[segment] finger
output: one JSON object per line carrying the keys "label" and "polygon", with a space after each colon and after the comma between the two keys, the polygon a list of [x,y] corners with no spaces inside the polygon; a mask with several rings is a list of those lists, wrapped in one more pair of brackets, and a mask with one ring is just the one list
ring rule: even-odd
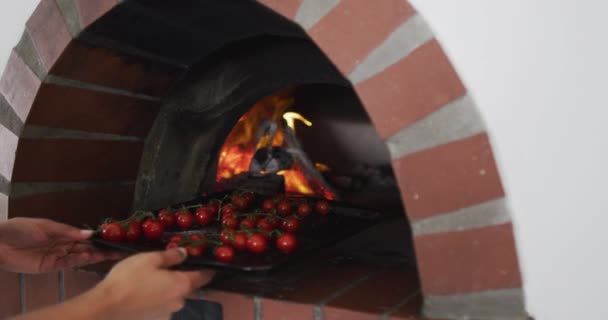
{"label": "finger", "polygon": [[80,253],[76,254],[71,254],[60,258],[56,260],[56,265],[54,266],[58,269],[73,268],[85,266],[92,263],[93,259],[92,255],[88,253]]}
{"label": "finger", "polygon": [[93,230],[83,230],[69,225],[56,222],[51,220],[44,219],[40,219],[37,223],[41,228],[46,231],[49,236],[54,237],[61,239],[66,239],[78,241],[79,240],[85,240],[89,238],[93,235]]}
{"label": "finger", "polygon": [[187,251],[183,248],[177,248],[173,249],[144,254],[152,265],[157,267],[164,268],[168,268],[179,264],[183,262],[187,257]]}
{"label": "finger", "polygon": [[199,271],[189,271],[179,272],[188,278],[190,282],[192,290],[197,289],[209,283],[213,278],[216,273],[212,270],[203,270]]}

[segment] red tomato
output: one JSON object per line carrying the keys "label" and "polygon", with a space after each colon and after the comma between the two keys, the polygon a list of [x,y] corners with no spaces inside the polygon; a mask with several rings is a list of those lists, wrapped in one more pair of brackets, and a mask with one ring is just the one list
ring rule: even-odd
{"label": "red tomato", "polygon": [[212,212],[214,216],[217,216],[219,212],[220,205],[220,201],[215,200],[210,202],[209,202],[207,206],[212,209]]}
{"label": "red tomato", "polygon": [[135,220],[131,220],[128,226],[128,228],[126,232],[126,239],[130,241],[135,241],[140,239],[142,232],[142,228],[141,224],[137,221]]}
{"label": "red tomato", "polygon": [[267,213],[269,213],[273,211],[276,207],[275,202],[271,199],[266,199],[262,204],[262,210]]}
{"label": "red tomato", "polygon": [[232,216],[227,216],[222,219],[222,224],[224,228],[230,229],[234,229],[239,225],[239,221],[236,217]]}
{"label": "red tomato", "polygon": [[170,238],[169,242],[174,242],[181,243],[179,242],[183,241],[183,236],[181,235],[174,235]]}
{"label": "red tomato", "polygon": [[242,211],[246,209],[247,209],[248,205],[246,198],[245,199],[242,195],[236,194],[232,196],[232,203],[237,210]]}
{"label": "red tomato", "polygon": [[179,248],[180,247],[178,242],[169,242],[166,247],[166,250],[175,248]]}
{"label": "red tomato", "polygon": [[231,244],[232,240],[232,236],[233,232],[231,230],[225,229],[223,230],[222,230],[219,236],[220,241],[224,244]]}
{"label": "red tomato", "polygon": [[223,245],[224,246],[220,246],[215,249],[214,254],[215,258],[219,261],[228,263],[232,261],[235,253],[233,248],[229,246]]}
{"label": "red tomato", "polygon": [[194,220],[194,218],[192,214],[188,211],[180,211],[177,215],[177,224],[181,230],[187,230],[191,228],[193,224]]}
{"label": "red tomato", "polygon": [[291,205],[288,200],[281,200],[276,204],[277,213],[282,216],[286,216],[290,214],[291,214],[292,209]]}
{"label": "red tomato", "polygon": [[205,237],[203,235],[199,234],[191,234],[190,236],[190,240],[193,241],[199,241],[205,239]]}
{"label": "red tomato", "polygon": [[257,228],[261,229],[267,232],[270,232],[274,230],[276,228],[270,223],[268,218],[264,218],[257,223]]}
{"label": "red tomato", "polygon": [[291,217],[287,217],[282,223],[282,229],[288,232],[292,232],[290,233],[296,232],[299,228],[300,224],[298,219],[292,216]]}
{"label": "red tomato", "polygon": [[297,210],[297,214],[302,217],[306,217],[310,215],[312,212],[312,208],[309,204],[305,203],[301,203],[298,207]]}
{"label": "red tomato", "polygon": [[234,233],[232,244],[235,249],[241,251],[247,249],[247,238],[245,234],[243,233],[236,233],[235,235]]}
{"label": "red tomato", "polygon": [[244,197],[247,202],[247,205],[250,206],[254,203],[255,199],[255,197],[254,193],[250,192],[244,192],[242,195],[243,199]]}
{"label": "red tomato", "polygon": [[296,237],[292,234],[288,233],[286,233],[282,235],[276,240],[276,245],[277,249],[286,254],[288,254],[294,251],[297,247],[297,241]]}
{"label": "red tomato", "polygon": [[258,254],[262,253],[266,250],[267,246],[267,239],[262,235],[257,233],[252,235],[247,239],[246,243],[248,251]]}
{"label": "red tomato", "polygon": [[158,214],[158,218],[165,227],[169,227],[173,226],[176,222],[176,218],[174,214],[170,212],[166,209],[162,209]]}
{"label": "red tomato", "polygon": [[164,231],[164,225],[160,222],[161,221],[148,219],[142,226],[142,229],[145,237],[149,240],[159,240],[162,238]]}
{"label": "red tomato", "polygon": [[247,218],[244,218],[240,223],[241,230],[242,229],[251,229],[255,228],[256,224],[255,222]]}
{"label": "red tomato", "polygon": [[223,206],[221,211],[222,213],[222,218],[225,217],[229,216],[233,216],[235,212],[235,209],[233,205],[229,204]]}
{"label": "red tomato", "polygon": [[124,241],[127,235],[126,231],[118,222],[112,222],[101,225],[101,238],[107,241],[117,242]]}
{"label": "red tomato", "polygon": [[315,205],[315,211],[320,214],[323,215],[327,215],[330,211],[330,206],[328,202],[324,200],[319,200]]}
{"label": "red tomato", "polygon": [[204,246],[202,245],[189,245],[191,246],[187,246],[186,249],[189,257],[190,256],[194,257],[198,257],[202,256],[204,250]]}
{"label": "red tomato", "polygon": [[210,224],[213,220],[215,216],[213,213],[213,208],[212,208],[208,206],[206,207],[198,208],[195,213],[195,218],[197,223],[202,226],[206,226]]}

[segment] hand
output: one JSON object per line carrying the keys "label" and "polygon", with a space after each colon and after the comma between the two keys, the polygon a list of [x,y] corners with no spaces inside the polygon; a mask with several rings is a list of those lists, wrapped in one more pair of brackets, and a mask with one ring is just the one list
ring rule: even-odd
{"label": "hand", "polygon": [[171,271],[167,269],[184,261],[187,255],[185,249],[181,248],[158,252],[146,253],[133,256],[118,263],[98,286],[88,293],[88,297],[82,299],[91,299],[89,305],[96,304],[99,309],[96,312],[100,319],[120,320],[125,319],[169,319],[173,313],[181,309],[184,305],[186,296],[206,284],[212,279],[214,272],[209,270],[205,271]]}
{"label": "hand", "polygon": [[80,229],[67,225],[44,219],[20,218],[14,218],[0,224],[0,269],[13,272],[30,273],[41,273],[54,271],[66,268],[78,267],[111,259],[117,259],[122,256],[117,253],[111,253],[99,251],[85,240],[92,236],[93,231]]}

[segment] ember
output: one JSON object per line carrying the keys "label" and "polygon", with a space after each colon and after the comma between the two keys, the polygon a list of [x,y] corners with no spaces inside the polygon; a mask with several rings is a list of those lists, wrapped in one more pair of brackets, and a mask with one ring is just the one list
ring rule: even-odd
{"label": "ember", "polygon": [[[318,165],[305,165],[310,162],[301,150],[295,135],[295,125],[296,119],[307,126],[312,126],[311,122],[298,113],[286,111],[295,103],[291,90],[284,90],[273,95],[266,97],[256,104],[244,115],[240,118],[226,139],[220,153],[216,181],[221,185],[223,180],[228,180],[240,174],[250,172],[254,174],[276,174],[285,177],[285,193],[317,196],[329,199],[335,199],[334,195],[317,170]],[[269,154],[286,153],[293,152],[294,149],[298,155],[288,155],[293,161],[269,164],[274,158]],[[324,171],[330,169],[325,166]]]}

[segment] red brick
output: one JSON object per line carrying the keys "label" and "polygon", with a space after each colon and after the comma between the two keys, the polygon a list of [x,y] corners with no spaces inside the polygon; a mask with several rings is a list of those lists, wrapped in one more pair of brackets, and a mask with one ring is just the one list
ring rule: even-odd
{"label": "red brick", "polygon": [[159,110],[159,103],[125,96],[67,86],[45,83],[41,87],[28,118],[28,124],[57,128],[125,135],[144,137],[146,136]]}
{"label": "red brick", "polygon": [[236,320],[255,319],[255,311],[253,299],[252,297],[246,296],[240,294],[227,292],[216,291],[206,292],[202,299],[222,304],[223,320]]}
{"label": "red brick", "polygon": [[415,238],[415,246],[423,293],[427,295],[445,295],[476,292],[480,291],[507,288],[517,288],[521,286],[521,280],[511,223],[500,225],[468,230],[464,231],[424,235]]}
{"label": "red brick", "polygon": [[115,187],[105,187],[47,193],[14,198],[10,198],[9,203],[9,216],[14,217],[21,216],[32,217],[47,218],[79,226],[83,226],[84,224],[95,225],[101,222],[105,217],[123,218],[130,212],[133,198],[134,186],[123,186]]}
{"label": "red brick", "polygon": [[302,304],[285,301],[281,301],[268,299],[262,299],[262,314],[264,320],[310,320],[314,318],[313,313],[313,305],[309,304]]}
{"label": "red brick", "polygon": [[9,180],[9,182],[12,178],[15,160],[15,155],[17,150],[18,142],[18,137],[11,131],[4,127],[5,126],[0,125],[0,175]]}
{"label": "red brick", "polygon": [[278,299],[291,301],[308,304],[315,304],[329,297],[337,291],[349,285],[353,282],[369,274],[371,270],[363,267],[329,266],[321,270],[313,272],[284,288],[281,291],[272,293],[269,297]]}
{"label": "red brick", "polygon": [[415,272],[384,271],[373,276],[349,291],[343,294],[327,304],[324,308],[324,313],[329,319],[338,317],[333,317],[330,315],[337,315],[344,310],[349,310],[353,312],[358,312],[367,317],[367,315],[376,315],[376,318],[391,308],[396,306],[409,296],[419,291],[419,283]]}
{"label": "red brick", "polygon": [[415,295],[396,311],[391,315],[390,320],[418,320],[416,319],[423,320],[418,316],[421,312],[422,307],[423,303],[423,298],[419,291],[418,294]]}
{"label": "red brick", "polygon": [[31,312],[31,311],[55,304],[59,302],[59,279],[57,271],[52,273],[45,274],[27,275],[25,277],[25,307],[27,312]]}
{"label": "red brick", "polygon": [[329,57],[334,64],[346,75],[351,71],[376,47],[380,44],[400,25],[416,12],[405,0],[383,0],[381,5],[372,3],[368,0],[351,0],[343,1],[335,7],[313,27],[309,31],[309,35]]}
{"label": "red brick", "polygon": [[97,0],[93,1],[87,0],[75,0],[77,9],[79,13],[80,19],[81,28],[83,29],[90,25],[118,4],[118,0]]}
{"label": "red brick", "polygon": [[27,30],[30,36],[42,63],[48,71],[56,61],[72,39],[65,23],[65,21],[55,1],[47,0],[49,1],[41,1],[27,23]]}
{"label": "red brick", "polygon": [[294,17],[303,0],[258,0],[259,2],[272,9],[278,13],[290,19]]}
{"label": "red brick", "polygon": [[73,270],[64,270],[64,289],[66,299],[72,298],[85,292],[97,285],[102,278],[97,274],[92,272],[88,272]]}
{"label": "red brick", "polygon": [[0,282],[1,286],[0,297],[0,318],[3,319],[16,315],[20,313],[20,288],[18,274],[0,271]]}
{"label": "red brick", "polygon": [[323,307],[323,319],[326,320],[376,320],[380,319],[380,314],[367,313],[354,310],[331,307],[325,306],[327,307]]}
{"label": "red brick", "polygon": [[163,96],[176,79],[179,71],[171,67],[167,67],[153,62],[149,62],[142,59],[121,55],[109,49],[92,47],[82,42],[76,40],[71,42],[67,49],[51,70],[52,74],[76,80],[137,93],[142,93],[155,96]]}
{"label": "red brick", "polygon": [[6,101],[10,104],[17,115],[24,121],[26,120],[37,92],[40,86],[41,82],[17,54],[14,50],[8,61],[1,79],[0,80],[0,93],[5,96]]}
{"label": "red brick", "polygon": [[362,101],[381,137],[387,138],[464,94],[466,90],[448,59],[437,42],[433,40],[422,46],[393,65],[376,75],[357,85],[355,89]]}
{"label": "red brick", "polygon": [[96,181],[116,181],[135,180],[143,147],[143,142],[118,141],[80,140],[62,139],[20,139],[12,182],[73,182]]}
{"label": "red brick", "polygon": [[398,180],[408,216],[413,221],[474,205],[504,196],[504,193],[488,137],[486,133],[418,152],[393,161],[394,172]]}

